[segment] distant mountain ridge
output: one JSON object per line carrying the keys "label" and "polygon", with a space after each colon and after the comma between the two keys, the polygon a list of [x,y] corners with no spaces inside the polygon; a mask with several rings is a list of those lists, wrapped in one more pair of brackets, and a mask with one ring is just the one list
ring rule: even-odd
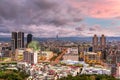
{"label": "distant mountain ridge", "polygon": [[[84,42],[89,41],[87,42],[92,41],[92,37],[61,37],[59,38],[58,39],[58,40],[71,41],[75,41],[73,42],[78,41],[83,41]],[[41,41],[52,40],[57,40],[57,38],[38,38],[34,37],[33,40]],[[120,37],[106,37],[107,41],[111,42],[112,41],[120,41]],[[0,37],[0,42],[10,42],[11,40],[11,38],[9,37]],[[26,42],[26,37],[25,40]]]}

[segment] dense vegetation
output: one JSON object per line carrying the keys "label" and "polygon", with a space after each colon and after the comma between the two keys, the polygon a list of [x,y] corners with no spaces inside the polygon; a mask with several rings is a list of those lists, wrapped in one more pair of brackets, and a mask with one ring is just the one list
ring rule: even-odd
{"label": "dense vegetation", "polygon": [[74,77],[70,75],[68,77],[64,77],[60,79],[57,80],[119,80],[113,77],[114,76],[102,75],[79,75]]}
{"label": "dense vegetation", "polygon": [[14,70],[3,70],[5,71],[0,71],[0,80],[24,80],[29,76],[24,72],[22,72]]}

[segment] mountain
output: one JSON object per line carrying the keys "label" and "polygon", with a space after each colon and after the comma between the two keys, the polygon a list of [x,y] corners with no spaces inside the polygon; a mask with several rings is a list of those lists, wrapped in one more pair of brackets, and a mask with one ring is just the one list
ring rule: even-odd
{"label": "mountain", "polygon": [[[92,37],[61,37],[59,38],[58,38],[58,40],[70,41],[75,41],[73,42],[77,41],[82,41],[83,42],[90,41],[88,42],[92,41]],[[38,38],[34,37],[33,40],[41,41],[52,40],[57,40],[57,39],[57,38]],[[107,42],[116,41],[120,41],[120,37],[107,37],[106,40],[107,38]],[[10,42],[11,40],[11,38],[9,37],[1,37],[0,40],[0,42]],[[26,42],[26,37],[25,40]]]}

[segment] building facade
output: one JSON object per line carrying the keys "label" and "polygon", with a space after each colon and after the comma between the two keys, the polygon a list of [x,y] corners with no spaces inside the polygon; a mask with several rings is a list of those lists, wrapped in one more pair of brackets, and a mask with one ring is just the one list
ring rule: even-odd
{"label": "building facade", "polygon": [[38,55],[38,62],[43,62],[41,61],[45,62],[49,62],[50,60],[54,55],[52,51],[40,51],[40,53]]}
{"label": "building facade", "polygon": [[27,46],[32,40],[32,34],[28,34],[27,37]]}
{"label": "building facade", "polygon": [[12,32],[12,33],[11,46],[13,51],[16,49],[20,48],[24,48],[24,33],[22,32]]}
{"label": "building facade", "polygon": [[63,56],[63,58],[62,56],[63,60],[68,60],[79,61],[79,59],[78,48],[76,47],[70,47],[72,48],[67,48],[66,52]]}
{"label": "building facade", "polygon": [[17,48],[24,48],[24,33],[22,32],[18,32],[17,35],[18,36],[17,39]]}
{"label": "building facade", "polygon": [[17,32],[12,32],[12,36],[11,43],[12,50],[18,49],[17,48]]}
{"label": "building facade", "polygon": [[31,64],[36,64],[38,61],[38,53],[37,52],[33,52],[33,50],[31,49],[26,49],[23,54],[23,61]]}
{"label": "building facade", "polygon": [[103,34],[100,38],[100,45],[102,51],[106,46],[106,38]]}
{"label": "building facade", "polygon": [[102,60],[101,62],[101,52],[95,52],[97,53],[93,52],[84,52],[84,61],[89,64],[101,64]]}
{"label": "building facade", "polygon": [[96,34],[95,34],[93,38],[92,45],[93,43],[93,52],[96,52],[98,49],[98,38]]}

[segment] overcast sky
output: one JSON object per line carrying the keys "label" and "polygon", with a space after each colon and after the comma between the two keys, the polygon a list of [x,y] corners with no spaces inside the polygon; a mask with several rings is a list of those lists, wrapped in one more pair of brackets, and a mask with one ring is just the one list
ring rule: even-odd
{"label": "overcast sky", "polygon": [[84,36],[82,37],[92,36],[95,34],[99,35],[104,34],[107,36],[120,36],[120,0],[0,0],[0,36],[10,36],[12,31],[22,31],[26,33],[31,33],[36,37],[54,37],[57,35],[59,35],[61,37],[71,37],[75,36],[79,37]]}

